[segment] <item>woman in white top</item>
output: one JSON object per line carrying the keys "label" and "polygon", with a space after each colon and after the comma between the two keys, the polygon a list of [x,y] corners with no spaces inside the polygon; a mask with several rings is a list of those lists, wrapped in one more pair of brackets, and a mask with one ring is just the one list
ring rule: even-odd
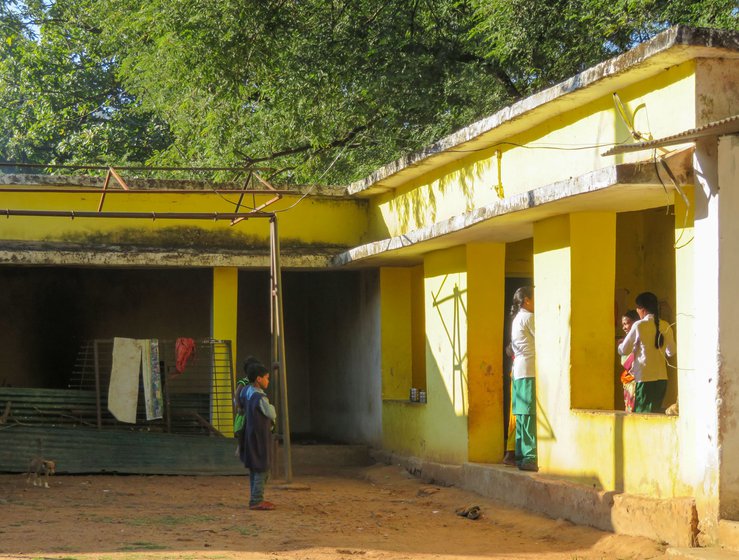
{"label": "woman in white top", "polygon": [[513,319],[511,331],[511,348],[514,355],[512,375],[513,379],[512,385],[513,389],[512,407],[516,420],[516,446],[515,459],[520,470],[537,471],[536,410],[535,381],[535,345],[534,308],[534,294],[532,286],[520,287],[514,294],[511,312]]}
{"label": "woman in white top", "polygon": [[634,413],[660,412],[667,385],[667,358],[675,356],[675,343],[671,327],[667,322],[659,318],[659,308],[657,296],[649,291],[638,295],[636,299],[636,310],[640,318],[634,325],[618,348],[619,353],[624,357],[634,352],[634,360],[631,372],[636,382]]}

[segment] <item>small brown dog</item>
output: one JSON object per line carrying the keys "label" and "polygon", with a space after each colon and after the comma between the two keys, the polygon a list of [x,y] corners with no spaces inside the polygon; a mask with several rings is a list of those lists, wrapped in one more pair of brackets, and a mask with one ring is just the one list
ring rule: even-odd
{"label": "small brown dog", "polygon": [[[34,486],[42,486],[49,489],[48,481],[50,476],[55,474],[55,462],[50,460],[45,460],[40,457],[34,457],[30,462],[28,470],[26,483],[30,483],[32,480]],[[42,482],[39,478],[40,474],[44,476],[44,480]]]}

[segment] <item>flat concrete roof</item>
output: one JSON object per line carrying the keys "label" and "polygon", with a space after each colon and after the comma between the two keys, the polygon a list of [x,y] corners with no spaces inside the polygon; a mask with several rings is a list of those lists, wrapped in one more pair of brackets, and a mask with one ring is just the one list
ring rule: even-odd
{"label": "flat concrete roof", "polygon": [[[132,268],[195,268],[234,267],[252,270],[270,270],[269,248],[246,248],[242,251],[194,248],[164,248],[123,245],[96,245],[69,243],[51,243],[20,241],[0,241],[0,265],[29,266],[50,266]],[[285,270],[323,270],[332,266],[332,260],[340,250],[336,248],[299,248],[281,247],[281,267]]]}
{"label": "flat concrete roof", "polygon": [[[105,182],[105,176],[55,175],[4,173],[0,173],[0,186],[12,186],[32,188],[93,188],[102,190]],[[141,178],[122,176],[126,183],[134,191],[147,191],[160,190],[183,191],[208,194],[216,190],[236,190],[245,189],[245,181],[218,182],[202,180]],[[294,186],[274,186],[281,193],[287,192],[299,196],[307,194],[314,197],[339,198],[349,198],[345,187],[310,185]],[[254,180],[254,185],[247,188],[255,190],[261,190],[268,194],[273,191]],[[108,192],[126,192],[112,179],[108,187]]]}
{"label": "flat concrete roof", "polygon": [[354,195],[368,197],[393,190],[411,179],[468,156],[472,152],[489,148],[511,136],[529,129],[551,117],[555,113],[561,113],[599,98],[607,94],[660,73],[666,68],[697,58],[719,56],[739,59],[739,32],[733,31],[676,26],[639,45],[631,50],[582,72],[563,82],[524,99],[462,129],[419,151],[407,155],[378,169],[367,177],[348,186],[348,192]]}
{"label": "flat concrete roof", "polygon": [[[582,211],[598,211],[621,212],[642,210],[673,204],[676,190],[665,173],[661,175],[653,164],[634,163],[614,165],[508,197],[449,219],[401,235],[380,240],[356,247],[337,255],[331,263],[335,266],[410,266],[422,263],[424,253],[473,242],[513,242],[533,236],[533,222],[561,214]],[[687,148],[665,158],[679,185],[692,184],[694,180],[692,161],[693,148]]]}

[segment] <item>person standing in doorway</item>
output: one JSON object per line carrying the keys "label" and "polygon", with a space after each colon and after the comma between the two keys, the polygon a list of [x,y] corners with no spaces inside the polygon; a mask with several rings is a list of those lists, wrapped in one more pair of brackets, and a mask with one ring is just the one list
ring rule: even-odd
{"label": "person standing in doorway", "polygon": [[239,395],[239,405],[245,412],[245,424],[240,444],[240,459],[250,472],[250,495],[249,508],[253,510],[275,510],[275,505],[270,502],[264,501],[264,489],[269,478],[272,450],[272,428],[276,418],[276,412],[274,406],[270,404],[265,391],[269,387],[270,373],[263,364],[258,362],[247,365],[247,376],[250,383]]}
{"label": "person standing in doorway", "polygon": [[[620,377],[623,388],[624,402],[624,410],[627,412],[634,412],[634,406],[636,382],[631,371],[633,367],[634,359],[633,352],[625,356],[621,356],[621,362],[623,369]],[[623,331],[627,336],[634,324],[641,319],[636,310],[632,309],[623,314],[621,322]],[[623,337],[618,343],[619,345],[624,341]]]}
{"label": "person standing in doorway", "polygon": [[643,292],[636,297],[636,310],[641,320],[635,322],[618,349],[620,355],[627,356],[634,352],[634,360],[631,371],[636,382],[634,402],[634,413],[660,412],[667,387],[667,358],[675,356],[675,342],[670,325],[659,317],[659,306],[657,296],[651,292]]}
{"label": "person standing in doorway", "polygon": [[[513,412],[513,387],[512,380],[513,373],[512,368],[509,374],[511,378],[510,388],[509,415],[508,426],[503,464],[510,466],[516,466],[516,418]],[[505,349],[506,355],[513,361],[515,358],[510,342]]]}
{"label": "person standing in doorway", "polygon": [[515,457],[519,469],[527,471],[538,471],[537,459],[535,363],[534,291],[531,286],[520,287],[514,294],[511,314],[513,318],[511,332],[511,346],[514,356],[512,372],[512,385],[513,389],[512,406],[516,420]]}

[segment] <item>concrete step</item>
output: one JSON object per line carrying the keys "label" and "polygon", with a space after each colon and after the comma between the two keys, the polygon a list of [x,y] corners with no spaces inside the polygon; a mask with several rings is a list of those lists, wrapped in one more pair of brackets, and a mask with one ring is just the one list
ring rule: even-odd
{"label": "concrete step", "polygon": [[723,548],[732,550],[735,552],[739,552],[739,521],[725,520],[719,520],[719,541]]}
{"label": "concrete step", "polygon": [[718,547],[702,548],[686,548],[670,547],[665,551],[668,557],[678,560],[734,560],[739,559],[739,552]]}

